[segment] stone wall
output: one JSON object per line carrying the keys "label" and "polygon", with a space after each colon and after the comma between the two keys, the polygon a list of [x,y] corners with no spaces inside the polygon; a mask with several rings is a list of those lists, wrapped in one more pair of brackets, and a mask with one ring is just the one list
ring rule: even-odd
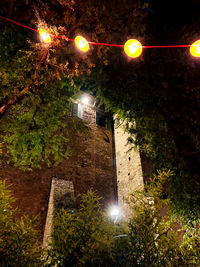
{"label": "stone wall", "polygon": [[114,134],[115,136],[115,141],[116,163],[117,184],[118,192],[118,202],[123,211],[124,219],[128,218],[130,211],[126,201],[132,193],[136,190],[142,189],[144,184],[141,163],[140,154],[138,150],[134,149],[130,149],[132,145],[127,145],[127,140],[129,136],[125,131],[124,128],[125,123],[121,121],[115,128]]}
{"label": "stone wall", "polygon": [[89,105],[83,105],[79,100],[82,110],[82,118],[88,128],[89,136],[72,134],[70,137],[70,144],[72,152],[71,156],[56,167],[47,167],[43,166],[42,169],[36,169],[32,171],[22,171],[16,168],[9,166],[0,169],[0,177],[7,180],[8,184],[12,184],[11,189],[18,200],[14,204],[20,208],[20,214],[36,214],[40,216],[40,223],[39,228],[41,232],[41,238],[43,234],[47,212],[52,177],[54,177],[68,181],[72,181],[74,189],[74,193],[76,201],[76,205],[79,205],[82,194],[87,192],[88,189],[93,188],[102,199],[102,203],[105,207],[110,203],[112,203],[114,198],[113,175],[113,162],[112,139],[112,131],[103,127],[99,126],[95,124],[95,113],[94,102]]}
{"label": "stone wall", "polygon": [[44,234],[43,239],[43,247],[45,248],[49,247],[50,242],[51,244],[51,239],[53,227],[53,217],[54,217],[56,212],[57,212],[63,208],[71,209],[72,212],[75,207],[75,204],[74,189],[72,181],[68,181],[61,179],[57,179],[53,177],[52,179],[51,188],[49,199],[48,207],[45,226]]}

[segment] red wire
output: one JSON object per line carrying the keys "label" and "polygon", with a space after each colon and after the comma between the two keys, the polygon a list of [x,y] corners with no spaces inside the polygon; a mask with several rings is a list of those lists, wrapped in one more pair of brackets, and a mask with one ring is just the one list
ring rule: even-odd
{"label": "red wire", "polygon": [[[145,49],[148,48],[168,48],[185,47],[189,47],[192,45],[158,45],[156,46],[143,46],[141,47]],[[0,16],[0,18],[8,21],[18,25],[36,32],[40,32],[39,31],[35,29],[22,24],[15,21],[9,19],[2,16]],[[114,47],[124,47],[124,45],[116,44],[103,43],[97,42],[88,42],[88,44],[95,45],[109,46]],[[55,38],[64,39],[67,41],[71,41],[74,42],[74,39],[70,39],[64,36],[56,35],[51,35]]]}
{"label": "red wire", "polygon": [[[141,46],[141,47],[146,49],[147,48],[167,48],[182,47],[189,47],[192,45],[158,45],[156,46]],[[111,46],[118,47],[124,47],[124,45],[114,44],[105,43],[93,42],[88,42],[88,44],[97,45]]]}
{"label": "red wire", "polygon": [[0,18],[8,21],[23,27],[26,28],[27,28],[34,31],[38,32],[39,31],[35,29],[24,25],[22,24],[9,19],[2,16],[0,16]]}
{"label": "red wire", "polygon": [[95,42],[88,42],[88,44],[97,45],[109,46],[120,47],[124,47],[124,45],[116,44],[103,43]]}
{"label": "red wire", "polygon": [[189,47],[192,45],[158,45],[156,46],[142,46],[142,48],[167,48],[182,47]]}

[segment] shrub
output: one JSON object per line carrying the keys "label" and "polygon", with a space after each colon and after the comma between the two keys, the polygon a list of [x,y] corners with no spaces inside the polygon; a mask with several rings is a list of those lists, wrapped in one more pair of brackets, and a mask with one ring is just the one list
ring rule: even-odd
{"label": "shrub", "polygon": [[129,247],[127,255],[128,262],[127,266],[179,266],[182,262],[182,258],[177,236],[171,227],[165,216],[160,216],[160,209],[161,205],[152,198],[146,197],[145,192],[137,192],[132,196],[132,200],[130,204],[132,209],[132,215],[128,224],[128,235]]}
{"label": "shrub", "polygon": [[42,265],[41,254],[42,256],[42,251],[40,247],[40,243],[38,241],[38,237],[37,232],[34,227],[37,219],[36,217],[32,218],[25,216],[18,218],[16,216],[16,209],[12,209],[12,203],[15,201],[11,194],[11,192],[8,187],[3,180],[0,180],[0,260],[1,266],[21,266],[19,267],[26,266],[37,267]]}
{"label": "shrub", "polygon": [[54,221],[54,226],[52,248],[50,252],[51,264],[56,264],[60,266],[111,266],[112,262],[112,252],[114,241],[113,236],[115,229],[114,225],[106,219],[100,208],[99,199],[91,189],[86,195],[83,195],[81,206],[79,210],[73,213],[69,210],[63,210],[59,211]]}

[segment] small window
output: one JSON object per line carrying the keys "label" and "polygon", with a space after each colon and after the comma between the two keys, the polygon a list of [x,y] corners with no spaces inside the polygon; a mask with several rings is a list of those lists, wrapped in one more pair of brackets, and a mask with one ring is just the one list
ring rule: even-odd
{"label": "small window", "polygon": [[106,127],[106,118],[105,114],[100,112],[96,112],[96,124],[103,127]]}
{"label": "small window", "polygon": [[81,105],[76,103],[72,103],[71,110],[71,116],[82,118],[82,110]]}

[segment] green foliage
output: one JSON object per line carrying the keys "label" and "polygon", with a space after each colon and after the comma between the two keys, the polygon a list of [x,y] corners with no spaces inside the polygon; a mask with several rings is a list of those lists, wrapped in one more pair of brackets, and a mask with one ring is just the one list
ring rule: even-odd
{"label": "green foliage", "polygon": [[[181,214],[177,210],[177,206],[174,206],[173,198],[174,194],[170,192],[173,190],[170,186],[170,179],[176,179],[174,173],[170,171],[158,171],[158,173],[153,175],[153,177],[149,179],[145,186],[146,190],[146,195],[151,198],[153,203],[154,207],[157,207],[157,213],[162,210],[162,207],[165,207],[165,215],[164,219],[166,225],[173,225],[173,222],[178,223],[180,228],[179,231],[180,232],[179,241],[181,257],[185,265],[190,266],[198,266],[200,263],[199,259],[200,251],[199,241],[200,235],[199,229],[200,217],[199,213],[194,214],[195,211],[198,212],[198,206],[195,206],[193,211],[188,215],[185,209],[185,213]],[[181,243],[180,242],[181,236],[183,237]],[[185,201],[182,199],[184,206]],[[190,220],[187,220],[189,216]]]}
{"label": "green foliage", "polygon": [[59,266],[103,266],[104,264],[108,264],[112,262],[112,255],[111,253],[113,241],[112,235],[114,230],[112,230],[109,222],[104,217],[100,207],[99,198],[92,191],[88,191],[88,193],[83,196],[80,210],[74,213],[67,210],[61,210],[57,215],[54,222],[54,227],[52,249],[50,255],[53,264],[57,264]]}
{"label": "green foliage", "polygon": [[159,215],[160,205],[155,204],[154,199],[149,197],[148,199],[143,192],[138,192],[133,195],[131,200],[132,214],[129,224],[129,249],[127,254],[128,258],[129,266],[179,266],[182,262],[182,258],[181,254],[175,233],[165,222],[165,217]]}
{"label": "green foliage", "polygon": [[[91,190],[83,196],[82,201],[81,208],[73,213],[69,210],[64,210],[59,211],[54,221],[54,227],[52,247],[49,252],[49,266],[54,266],[55,263],[58,266],[146,266],[198,266],[200,249],[199,246],[199,236],[198,231],[188,227],[179,229],[183,234],[185,232],[183,239],[175,231],[173,222],[168,214],[166,207],[169,208],[164,200],[158,197],[159,190],[154,182],[155,189],[151,188],[151,198],[147,193],[143,191],[134,192],[129,203],[131,211],[131,216],[127,223],[121,223],[121,225],[117,225],[105,218],[105,214],[100,210],[99,199]],[[170,172],[163,173],[163,177],[168,176]],[[164,209],[166,212],[161,215]]]}
{"label": "green foliage", "polygon": [[[72,266],[175,266],[199,266],[200,262],[199,231],[197,225],[189,226],[185,226],[178,231],[182,231],[183,241],[175,232],[173,224],[165,209],[165,214],[161,216],[162,208],[166,208],[166,201],[160,198],[160,185],[156,186],[158,180],[156,176],[153,179],[155,188],[151,187],[148,194],[142,191],[133,193],[129,203],[132,213],[127,225],[126,224],[116,225],[111,221],[107,219],[105,214],[101,211],[99,199],[91,189],[87,194],[83,196],[80,209],[72,213],[70,210],[60,210],[54,220],[54,224],[53,239],[47,260],[40,260],[47,256],[43,254],[37,239],[37,233],[33,226],[34,226],[36,218],[31,219],[26,216],[16,219],[16,211],[12,207],[14,199],[4,181],[0,181],[0,256],[1,266],[43,266]],[[171,173],[163,173],[159,173],[161,179]]]}
{"label": "green foliage", "polygon": [[[68,69],[67,73],[63,71],[59,72],[54,58],[52,64],[44,64],[44,61],[48,62],[49,53],[51,49],[45,49],[41,43],[37,44],[33,39],[26,42],[26,35],[24,35],[14,26],[9,28],[5,27],[0,35],[0,57],[1,61],[0,66],[0,82],[1,86],[0,99],[1,106],[6,105],[14,100],[14,102],[6,113],[1,119],[0,139],[7,149],[4,159],[23,169],[29,169],[41,166],[43,162],[56,165],[69,156],[71,152],[69,145],[69,138],[71,131],[84,132],[85,130],[83,124],[74,120],[69,117],[69,109],[71,98],[80,87],[74,87],[72,82],[69,78],[72,72]],[[41,61],[41,57],[45,55],[47,53],[44,59]],[[60,69],[62,64],[60,63]]]}
{"label": "green foliage", "polygon": [[192,227],[194,228],[184,227],[185,233],[183,237],[183,241],[181,245],[181,248],[183,252],[183,256],[188,264],[188,266],[199,266],[200,264],[200,248],[199,244],[200,234],[200,229],[199,231],[198,226],[197,224]]}
{"label": "green foliage", "polygon": [[[69,116],[70,97],[74,94],[75,90],[68,78],[56,81],[55,79],[50,82],[53,75],[51,70],[45,70],[46,74],[42,73],[37,77],[38,81],[34,81],[33,76],[33,71],[35,67],[33,63],[24,61],[34,60],[36,54],[32,51],[24,51],[26,57],[15,51],[16,55],[6,61],[7,67],[2,64],[2,68],[8,69],[12,70],[13,64],[15,67],[16,76],[24,79],[19,78],[20,84],[15,80],[15,86],[12,85],[12,77],[8,74],[5,78],[2,71],[1,82],[3,86],[1,91],[2,95],[2,99],[12,98],[20,94],[22,88],[29,85],[32,89],[24,96],[22,101],[11,107],[9,112],[1,120],[1,139],[7,147],[7,151],[11,157],[9,160],[22,169],[40,167],[42,162],[49,164],[57,164],[70,155],[69,140],[70,128],[73,132],[75,127],[78,133],[85,131],[82,123],[74,121]],[[11,33],[6,31],[2,34],[6,36]],[[30,72],[29,66],[33,67],[32,74]],[[20,64],[23,64],[23,70],[22,68]],[[8,91],[8,86],[10,91]]]}
{"label": "green foliage", "polygon": [[152,177],[151,176],[145,184],[145,188],[147,191],[149,196],[156,198],[160,198],[165,200],[162,201],[167,202],[168,205],[169,204],[168,200],[169,194],[170,196],[169,179],[172,177],[173,180],[174,174],[171,170],[166,171],[162,170],[158,170],[156,174],[154,173]]}
{"label": "green foliage", "polygon": [[[200,233],[198,227],[199,221],[195,223],[186,225],[174,214],[170,199],[166,197],[168,192],[167,183],[167,179],[175,175],[170,171],[159,171],[158,174],[149,179],[149,184],[144,191],[140,191],[134,192],[129,200],[129,206],[132,213],[128,223],[127,236],[117,244],[117,248],[115,248],[119,262],[119,266],[199,266],[199,256],[200,250],[199,243]],[[179,229],[177,233],[177,226],[179,226]]]}
{"label": "green foliage", "polygon": [[30,218],[26,216],[19,218],[16,217],[16,210],[12,208],[12,203],[15,201],[8,187],[3,180],[0,180],[0,258],[1,266],[36,266],[42,266],[41,255],[42,251],[40,247],[40,243],[38,241],[37,231],[33,228],[36,222],[36,218]]}
{"label": "green foliage", "polygon": [[8,152],[11,154],[11,162],[22,168],[39,167],[42,162],[58,164],[62,160],[70,155],[69,141],[70,129],[73,131],[75,127],[77,132],[84,132],[84,126],[80,121],[75,123],[75,120],[69,117],[69,96],[71,95],[69,82],[65,81],[65,86],[61,89],[61,81],[47,88],[44,88],[45,92],[38,94],[31,94],[23,99],[23,102],[16,106],[12,109],[15,114],[14,118],[12,117],[3,122],[2,133],[1,138],[7,145]]}
{"label": "green foliage", "polygon": [[[166,204],[171,215],[172,216],[178,217],[182,224],[190,226],[191,228],[193,224],[200,222],[200,213],[199,202],[198,187],[193,189],[193,196],[189,195],[183,188],[176,196],[176,190],[177,190],[176,186],[177,180],[176,174],[170,170],[166,171],[162,170],[164,171],[159,171],[155,174],[146,182],[145,187],[149,195],[155,197],[162,199],[165,204]],[[187,190],[189,190],[190,184],[189,180]],[[179,184],[181,189],[182,184]],[[192,209],[188,208],[188,204],[190,208],[192,207]]]}

